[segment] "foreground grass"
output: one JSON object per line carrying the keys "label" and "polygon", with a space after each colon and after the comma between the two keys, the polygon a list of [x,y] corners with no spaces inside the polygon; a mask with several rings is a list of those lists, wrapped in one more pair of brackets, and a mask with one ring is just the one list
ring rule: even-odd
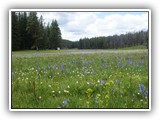
{"label": "foreground grass", "polygon": [[[48,52],[54,52],[54,54],[44,55],[45,54],[37,55],[32,55],[26,56],[22,54],[22,56],[18,53],[14,51],[12,58],[12,108],[148,108],[148,54],[147,50],[131,51],[122,51],[96,52],[91,54],[86,49],[86,55],[84,52],[76,50],[76,54],[65,54],[69,51],[64,50],[60,52],[50,51]],[[74,53],[72,50],[68,53]],[[27,54],[34,53],[32,52]]]}

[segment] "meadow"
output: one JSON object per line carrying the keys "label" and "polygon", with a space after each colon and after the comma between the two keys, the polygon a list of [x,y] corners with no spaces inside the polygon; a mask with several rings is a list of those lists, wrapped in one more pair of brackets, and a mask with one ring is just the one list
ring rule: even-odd
{"label": "meadow", "polygon": [[12,63],[11,74],[12,74],[11,81],[11,105],[12,109],[21,108],[45,108],[49,109],[74,108],[107,108],[105,109],[120,108],[142,108],[146,109],[149,108],[149,81],[148,74],[149,76],[148,67],[149,62],[148,59],[148,49],[140,49],[138,50],[64,50],[56,51],[52,50],[40,51],[28,51],[12,52],[12,58],[11,65]]}

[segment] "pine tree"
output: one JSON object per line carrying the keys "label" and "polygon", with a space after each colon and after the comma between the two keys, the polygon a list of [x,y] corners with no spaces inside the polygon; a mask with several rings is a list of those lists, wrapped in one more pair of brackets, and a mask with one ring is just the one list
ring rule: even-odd
{"label": "pine tree", "polygon": [[60,29],[56,20],[53,20],[50,27],[50,41],[51,49],[58,49],[56,48],[61,47],[61,41],[62,37],[61,39],[61,33]]}
{"label": "pine tree", "polygon": [[35,49],[38,50],[38,44],[39,40],[38,42],[39,38],[39,23],[38,19],[37,14],[36,12],[30,12],[29,15],[27,25],[27,30],[28,34],[31,38],[30,39],[30,43],[29,44],[31,45],[31,49]]}
{"label": "pine tree", "polygon": [[20,39],[19,28],[18,17],[16,13],[17,12],[12,12],[12,16],[11,27],[11,33],[12,37],[11,35],[12,39],[12,50],[14,51],[15,50],[19,50],[20,48]]}

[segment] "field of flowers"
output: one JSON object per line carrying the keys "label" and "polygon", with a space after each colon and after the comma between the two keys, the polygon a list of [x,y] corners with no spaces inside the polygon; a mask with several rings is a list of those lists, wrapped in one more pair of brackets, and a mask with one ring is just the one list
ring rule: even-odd
{"label": "field of flowers", "polygon": [[12,52],[12,67],[11,71],[12,75],[11,80],[11,105],[12,109],[17,108],[51,108],[55,109],[68,108],[104,108],[108,109],[113,108],[149,108],[149,97],[148,90],[149,86],[148,69],[148,50],[143,49],[144,50],[92,50],[72,50],[48,51],[43,51],[35,52],[37,51],[27,52]]}

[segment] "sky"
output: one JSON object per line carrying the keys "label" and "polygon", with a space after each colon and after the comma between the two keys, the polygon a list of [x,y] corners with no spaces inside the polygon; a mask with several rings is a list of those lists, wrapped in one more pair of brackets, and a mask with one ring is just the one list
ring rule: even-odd
{"label": "sky", "polygon": [[62,38],[65,39],[73,41],[77,41],[81,38],[89,37],[87,38],[102,36],[106,36],[113,35],[118,34],[116,35],[124,34],[128,32],[135,32],[143,30],[148,30],[148,12],[37,12],[38,17],[40,17],[42,15],[46,26],[48,22],[50,23],[51,21],[55,19],[57,20],[62,34]]}

